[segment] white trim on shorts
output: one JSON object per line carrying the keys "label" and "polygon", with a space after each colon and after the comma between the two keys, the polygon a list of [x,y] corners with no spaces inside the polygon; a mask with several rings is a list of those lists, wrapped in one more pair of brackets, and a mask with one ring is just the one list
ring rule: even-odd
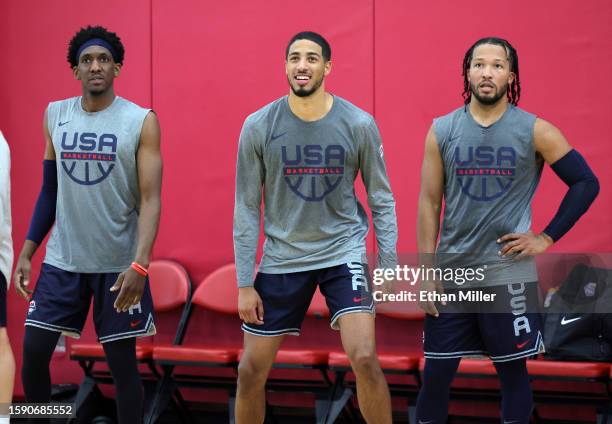
{"label": "white trim on shorts", "polygon": [[330,320],[330,327],[334,330],[339,331],[339,326],[337,325],[337,321],[340,316],[352,313],[366,312],[375,315],[375,307],[373,299],[369,306],[356,306],[344,308],[338,311],[334,314]]}
{"label": "white trim on shorts", "polygon": [[153,321],[153,317],[150,312],[146,323],[144,328],[140,330],[131,331],[127,332],[108,335],[103,337],[99,337],[98,340],[100,343],[104,343],[118,340],[123,339],[135,337],[140,337],[151,336],[156,334],[156,329],[155,325]]}
{"label": "white trim on shorts", "polygon": [[464,358],[462,357],[471,358],[478,358],[482,357],[484,358],[488,357],[484,350],[473,350],[471,351],[467,351],[445,352],[424,352],[424,357],[427,359],[441,359]]}
{"label": "white trim on shorts", "polygon": [[74,328],[60,326],[39,321],[36,320],[26,319],[24,326],[30,326],[61,333],[62,334],[76,339],[80,339],[81,331]]}
{"label": "white trim on shorts", "polygon": [[530,356],[545,352],[545,346],[543,342],[542,336],[540,331],[538,331],[536,342],[533,348],[527,350],[522,352],[517,352],[513,354],[497,356],[490,356],[490,359],[494,362],[507,362],[513,360],[519,359]]}
{"label": "white trim on shorts", "polygon": [[285,335],[300,336],[300,328],[289,328],[278,330],[262,330],[254,329],[249,327],[243,323],[241,327],[244,332],[257,336],[266,337],[273,337]]}
{"label": "white trim on shorts", "polygon": [[545,348],[540,330],[538,332],[536,342],[533,348],[527,350],[506,355],[494,356],[489,355],[486,351],[482,350],[450,352],[446,353],[434,352],[424,352],[424,357],[427,359],[438,359],[469,358],[476,358],[491,359],[492,362],[506,362],[531,356],[545,352]]}

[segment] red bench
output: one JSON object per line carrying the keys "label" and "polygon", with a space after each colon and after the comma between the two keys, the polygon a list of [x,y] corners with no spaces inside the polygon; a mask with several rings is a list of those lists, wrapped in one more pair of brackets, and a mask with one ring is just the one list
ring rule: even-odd
{"label": "red bench", "polygon": [[[183,345],[161,346],[155,346],[152,355],[153,362],[161,368],[163,374],[158,384],[151,404],[151,408],[145,417],[146,424],[155,422],[171,401],[176,405],[180,406],[179,413],[190,416],[180,390],[181,387],[200,387],[223,390],[229,392],[234,391],[238,360],[239,348],[221,346],[209,340],[201,343],[194,343],[187,341]],[[233,264],[218,269],[205,278],[194,291],[191,301],[192,307],[207,308],[218,312],[233,314],[237,313],[237,288],[235,282],[235,270]],[[218,376],[194,374],[178,374],[175,369],[179,366],[209,368],[222,368],[231,370],[230,376]],[[191,314],[185,328],[187,329],[197,324]]]}

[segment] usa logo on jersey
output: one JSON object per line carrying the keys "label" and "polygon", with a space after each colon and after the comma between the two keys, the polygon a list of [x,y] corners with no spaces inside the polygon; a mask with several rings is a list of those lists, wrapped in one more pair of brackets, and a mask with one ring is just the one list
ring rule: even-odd
{"label": "usa logo on jersey", "polygon": [[457,146],[454,153],[455,171],[462,192],[470,198],[477,201],[491,201],[498,198],[508,191],[516,176],[516,152],[513,147],[505,146],[496,147],[490,146]]}
{"label": "usa logo on jersey", "polygon": [[339,186],[344,176],[345,150],[342,145],[332,145],[324,146],[312,144],[307,145],[281,146],[284,179],[292,191],[305,201],[320,201]]}
{"label": "usa logo on jersey", "polygon": [[113,134],[80,133],[76,132],[71,135],[64,131],[62,135],[61,146],[62,150],[60,155],[63,171],[75,182],[82,185],[94,185],[99,183],[108,177],[112,171],[115,165],[117,148],[117,137]]}

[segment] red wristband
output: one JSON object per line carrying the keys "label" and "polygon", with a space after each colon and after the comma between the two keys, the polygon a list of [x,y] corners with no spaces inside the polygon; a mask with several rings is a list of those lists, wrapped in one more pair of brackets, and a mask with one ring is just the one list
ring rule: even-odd
{"label": "red wristband", "polygon": [[132,262],[131,264],[131,268],[135,270],[136,272],[145,277],[148,275],[148,272],[146,268],[135,262]]}

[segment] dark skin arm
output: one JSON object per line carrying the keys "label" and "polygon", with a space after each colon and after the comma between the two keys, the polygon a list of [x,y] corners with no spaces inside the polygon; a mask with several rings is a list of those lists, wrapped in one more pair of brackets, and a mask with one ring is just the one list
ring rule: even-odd
{"label": "dark skin arm", "polygon": [[[144,120],[138,150],[136,156],[141,201],[138,222],[138,232],[139,236],[136,256],[133,261],[148,269],[154,242],[157,234],[161,208],[161,197],[162,163],[160,148],[160,128],[156,113],[150,112]],[[126,312],[130,307],[139,303],[143,294],[145,285],[145,277],[140,274],[130,267],[118,276],[117,280],[109,291],[120,291],[113,305],[118,312]]]}
{"label": "dark skin arm", "polygon": [[[531,230],[525,233],[510,233],[500,237],[497,241],[501,246],[499,254],[502,256],[507,256],[516,255],[514,259],[520,259],[527,256],[534,256],[547,250],[547,248],[553,244],[552,238],[544,233],[536,234]],[[537,119],[534,128],[534,146],[537,153],[550,165],[554,163],[568,153],[572,148],[558,128],[548,122],[541,119]]]}
{"label": "dark skin arm", "polygon": [[[25,240],[24,244],[20,253],[18,259],[13,277],[15,289],[18,295],[24,299],[28,300],[33,291],[28,288],[30,282],[31,264],[31,260],[38,247],[38,244],[30,240]],[[56,160],[56,158],[51,136],[48,129],[47,120],[47,110],[45,110],[43,121],[43,133],[45,140],[45,145],[44,160]]]}
{"label": "dark skin arm", "polygon": [[[418,205],[417,228],[417,238],[418,250],[424,266],[433,266],[432,259],[435,252],[438,235],[444,188],[444,164],[437,144],[435,132],[432,125],[426,137],[425,150],[421,173],[421,184]],[[437,281],[423,280],[420,287],[420,291],[443,293],[444,291],[441,283]],[[426,313],[437,317],[439,313],[433,301],[419,301],[419,305]]]}

